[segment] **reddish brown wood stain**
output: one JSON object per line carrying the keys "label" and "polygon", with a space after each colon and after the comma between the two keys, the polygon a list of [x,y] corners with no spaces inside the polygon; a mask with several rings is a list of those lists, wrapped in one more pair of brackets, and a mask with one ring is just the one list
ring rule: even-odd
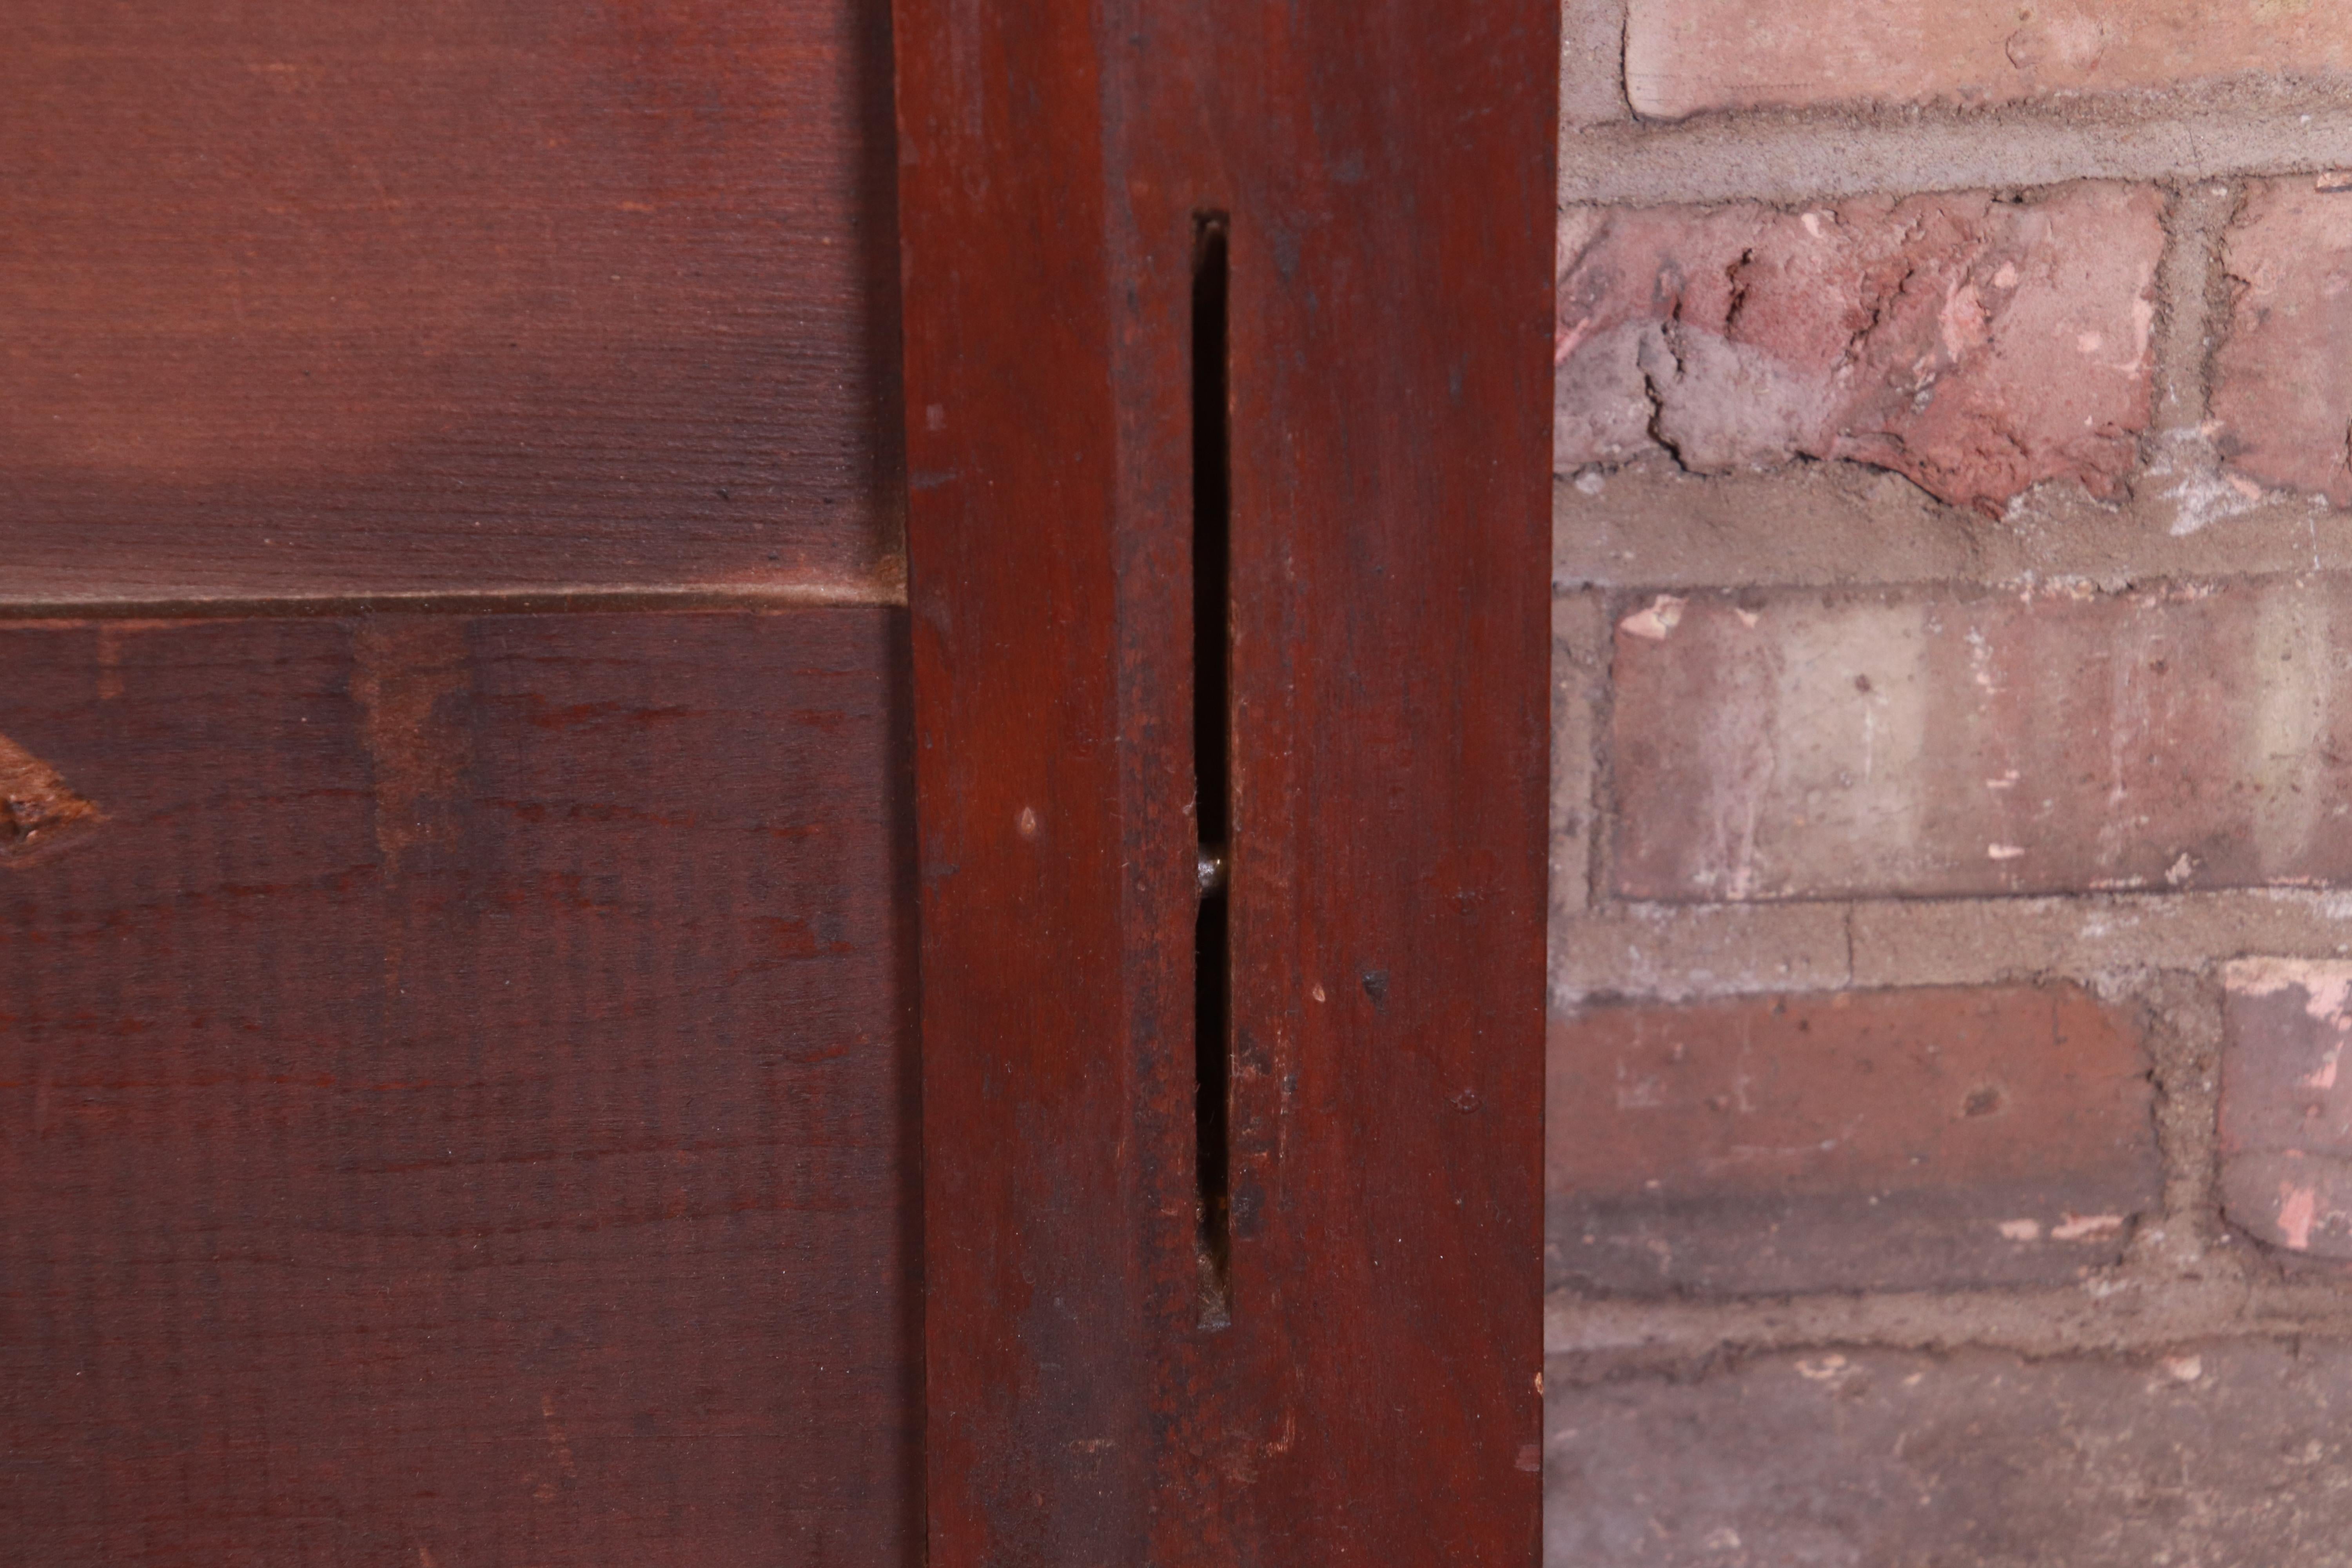
{"label": "reddish brown wood stain", "polygon": [[887,8],[858,0],[742,6],[714,0],[260,1],[228,7],[108,0],[20,0],[0,60],[0,298],[9,352],[0,358],[0,600],[126,599],[719,584],[842,588],[894,574],[900,507]]}
{"label": "reddish brown wood stain", "polygon": [[[922,842],[930,1543],[936,1564],[1525,1563],[1536,1552],[1552,123],[1557,14],[1538,0],[1132,8],[901,0],[898,8],[919,796]],[[1231,215],[1234,765],[1233,1326],[1203,1330],[1195,1298],[1187,298],[1197,216]]]}
{"label": "reddish brown wood stain", "polygon": [[798,613],[20,625],[0,629],[0,731],[104,805],[106,818],[68,848],[0,878],[0,1559],[56,1568],[307,1563],[341,1565],[887,1563],[919,1560],[909,846],[897,721],[901,616],[844,608]]}

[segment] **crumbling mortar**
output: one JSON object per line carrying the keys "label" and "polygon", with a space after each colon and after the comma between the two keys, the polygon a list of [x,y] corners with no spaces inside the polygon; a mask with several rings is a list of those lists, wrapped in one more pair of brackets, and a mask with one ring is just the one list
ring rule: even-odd
{"label": "crumbling mortar", "polygon": [[2166,216],[2168,244],[2158,278],[2158,319],[2156,345],[2154,419],[2140,441],[2139,491],[2146,500],[2142,534],[2187,537],[2216,522],[2238,519],[2262,506],[2262,493],[2225,475],[2209,421],[2213,358],[2229,306],[2220,259],[2223,240],[2242,193],[2228,182],[2189,181],[2171,186]]}
{"label": "crumbling mortar", "polygon": [[2340,106],[2340,78],[2323,70],[2302,78],[2272,75],[2186,81],[2165,87],[2131,87],[2054,91],[2045,96],[1974,101],[1953,96],[1920,100],[1877,100],[1863,97],[1832,102],[1703,109],[1681,116],[1633,115],[1633,124],[1654,132],[1759,121],[1914,133],[1936,128],[2127,126],[2224,113],[2287,117]]}
{"label": "crumbling mortar", "polygon": [[1719,1367],[1758,1354],[1864,1348],[1941,1353],[1987,1349],[2036,1358],[2089,1355],[2159,1355],[2211,1341],[2312,1337],[2352,1341],[2352,1294],[2338,1287],[2215,1270],[2201,1278],[2146,1281],[2113,1271],[2074,1287],[2011,1290],[1972,1289],[1716,1300],[1580,1297],[1556,1290],[1546,1303],[1546,1354],[1565,1383],[1650,1373],[1677,1363]]}
{"label": "crumbling mortar", "polygon": [[2192,233],[2183,237],[2194,242],[2197,265],[2196,331],[2185,336],[2185,345],[2193,354],[2197,422],[2201,426],[2209,416],[2217,353],[2228,322],[2232,296],[2225,268],[2226,237],[2242,216],[2251,186],[2243,181],[2209,179],[2191,183],[2191,191],[2205,197],[2195,218]]}
{"label": "crumbling mortar", "polygon": [[2060,577],[2083,578],[2112,592],[2135,580],[2217,580],[2352,571],[2352,514],[2277,491],[2232,510],[2226,527],[2176,529],[2180,502],[2141,482],[2138,500],[2104,503],[2065,483],[2036,487],[1997,521],[1941,504],[1893,472],[1850,461],[1801,461],[1773,471],[1741,470],[1704,479],[1684,475],[1662,454],[1654,460],[1580,469],[1608,488],[1607,500],[1587,499],[1565,475],[1555,495],[1555,581],[1559,587],[1643,587],[1685,593],[1727,584],[1763,588],[1948,585],[1979,582],[2013,586]]}
{"label": "crumbling mortar", "polygon": [[[2003,579],[1942,578],[1787,584],[1730,582],[1702,585],[1652,582],[1613,584],[1577,582],[1570,591],[1605,590],[1615,618],[1664,597],[1735,602],[1748,609],[1760,605],[1759,593],[1801,598],[1807,603],[1832,606],[1893,603],[1930,592],[1958,606],[2028,594],[2057,594],[2074,597],[2198,597],[2220,588],[2262,591],[2329,584],[2352,577],[2352,567],[2315,573],[2295,568],[2222,574],[2151,572],[2128,575],[2111,583],[2081,574],[2035,574]],[[2052,894],[2018,894],[2011,897],[2055,897]]]}
{"label": "crumbling mortar", "polygon": [[[1679,1002],[1842,987],[1836,975],[1798,984],[1769,971],[1769,958],[1802,951],[1827,914],[1841,931],[1843,986],[1862,991],[1912,985],[1976,985],[2071,981],[2115,992],[2163,971],[2196,971],[2252,954],[2326,959],[2352,956],[2352,895],[2306,889],[2244,889],[2014,896],[1781,900],[1742,904],[1666,903],[1613,898],[1598,883],[1591,907],[1553,932],[1555,1006],[1606,998]],[[1577,963],[1578,952],[1606,953],[1604,963]]]}
{"label": "crumbling mortar", "polygon": [[1605,818],[1601,777],[1605,740],[1601,717],[1609,686],[1607,668],[1611,625],[1605,595],[1591,591],[1555,592],[1555,603],[1570,600],[1589,600],[1588,613],[1577,615],[1565,633],[1555,630],[1555,642],[1565,646],[1577,687],[1571,700],[1583,706],[1588,752],[1585,760],[1585,795],[1581,813],[1583,886],[1579,890],[1579,909],[1589,911],[1602,888],[1598,868]]}
{"label": "crumbling mortar", "polygon": [[2196,427],[2202,420],[2204,403],[2201,357],[2196,363],[2184,363],[2183,340],[2202,330],[2202,268],[2206,252],[2204,237],[2195,232],[2195,215],[2184,192],[2195,189],[2195,183],[2160,182],[2165,202],[2158,218],[2165,238],[2157,271],[2151,341],[2153,354],[2150,425],[2140,437],[2142,469],[2152,459],[2157,437],[2169,430]]}
{"label": "crumbling mortar", "polygon": [[1616,684],[1614,628],[1633,606],[1627,595],[1601,592],[1596,595],[1601,607],[1592,658],[1595,678],[1589,712],[1591,740],[1587,910],[1605,909],[1612,902],[1614,837],[1606,828],[1615,820],[1616,803],[1613,718]]}
{"label": "crumbling mortar", "polygon": [[2120,93],[1974,109],[1949,107],[1908,110],[1869,105],[1713,112],[1676,121],[1634,120],[1562,133],[1559,187],[1563,201],[1648,204],[1747,200],[1797,202],[1864,195],[2049,186],[2084,178],[2152,183],[2322,173],[2352,164],[2352,110],[2338,93],[2315,81],[2282,91],[2257,84],[2207,84],[2149,93]]}
{"label": "crumbling mortar", "polygon": [[2233,1268],[2247,1249],[2213,1257],[2228,1237],[2218,1200],[2218,1075],[2222,1039],[2222,994],[2217,968],[2210,963],[2201,972],[2161,971],[2137,987],[2156,1095],[2157,1136],[2165,1173],[2161,1213],[2139,1227],[2126,1258],[2126,1273],[2153,1282],[2182,1278],[2198,1279],[2213,1268]]}

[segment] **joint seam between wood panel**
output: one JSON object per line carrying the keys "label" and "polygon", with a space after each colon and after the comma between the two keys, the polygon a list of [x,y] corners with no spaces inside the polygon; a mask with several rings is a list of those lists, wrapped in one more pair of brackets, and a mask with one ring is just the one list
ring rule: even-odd
{"label": "joint seam between wood panel", "polygon": [[46,597],[0,601],[0,622],[143,618],[155,619],[321,617],[369,614],[533,614],[746,610],[756,611],[843,607],[903,608],[908,601],[903,578],[858,584],[620,588],[574,587],[467,592],[415,591],[384,594],[223,595],[152,598]]}

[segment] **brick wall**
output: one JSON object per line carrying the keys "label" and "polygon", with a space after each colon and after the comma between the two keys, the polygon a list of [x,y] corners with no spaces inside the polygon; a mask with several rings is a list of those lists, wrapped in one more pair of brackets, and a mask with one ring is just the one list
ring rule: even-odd
{"label": "brick wall", "polygon": [[1549,1126],[1547,1556],[1553,1566],[2336,1562],[2352,1519],[2352,9],[2311,0],[1567,0],[1558,330],[1552,1032]]}

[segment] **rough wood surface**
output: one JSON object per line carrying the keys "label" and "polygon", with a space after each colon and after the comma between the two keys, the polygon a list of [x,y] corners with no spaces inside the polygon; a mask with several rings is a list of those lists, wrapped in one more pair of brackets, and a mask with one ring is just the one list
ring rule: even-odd
{"label": "rough wood surface", "polygon": [[[1557,11],[1538,0],[1177,7],[901,0],[898,9],[918,777],[923,884],[929,1506],[934,1563],[1529,1563],[1537,1551],[1552,182]],[[1189,302],[1195,228],[1204,212],[1228,214],[1232,273],[1233,1068],[1232,1325],[1208,1329],[1196,1293]]]}
{"label": "rough wood surface", "polygon": [[901,505],[887,6],[874,0],[810,0],[747,6],[713,0],[259,1],[234,5],[18,0],[0,64],[0,604],[706,584],[865,589],[895,575]]}
{"label": "rough wood surface", "polygon": [[899,612],[18,624],[0,629],[0,736],[99,818],[39,858],[0,860],[0,1560],[59,1568],[320,1565],[910,1563],[920,1560],[910,833],[903,790]]}

